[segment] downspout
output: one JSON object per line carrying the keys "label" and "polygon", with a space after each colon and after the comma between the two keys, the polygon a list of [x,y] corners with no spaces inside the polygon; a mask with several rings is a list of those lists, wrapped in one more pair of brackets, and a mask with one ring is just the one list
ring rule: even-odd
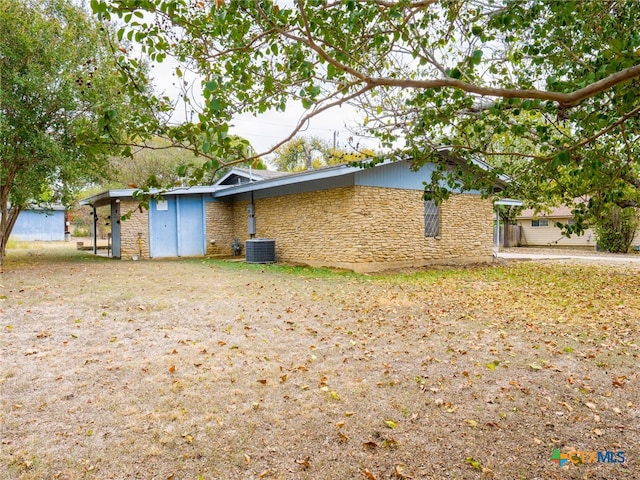
{"label": "downspout", "polygon": [[254,197],[254,193],[252,189],[251,194],[250,204],[248,208],[248,233],[251,238],[255,238],[256,234],[256,225],[255,212]]}
{"label": "downspout", "polygon": [[90,204],[93,210],[93,251],[94,255],[97,255],[97,227],[98,221],[97,210],[94,204]]}

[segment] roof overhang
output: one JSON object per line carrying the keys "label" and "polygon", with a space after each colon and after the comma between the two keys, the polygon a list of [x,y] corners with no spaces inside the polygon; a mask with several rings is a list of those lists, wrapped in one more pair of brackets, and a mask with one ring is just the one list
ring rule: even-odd
{"label": "roof overhang", "polygon": [[[143,192],[139,189],[116,189],[103,192],[93,196],[80,200],[79,204],[95,207],[99,207],[111,204],[112,200],[123,199],[133,199],[136,192]],[[153,189],[149,189],[148,194],[165,196],[172,195],[212,194],[221,189],[229,187],[211,186],[193,186],[191,187],[178,187],[167,190]]]}
{"label": "roof overhang", "polygon": [[502,199],[501,199],[494,201],[494,205],[501,206],[516,206],[518,207],[523,206],[523,201],[514,199],[506,198]]}
{"label": "roof overhang", "polygon": [[263,180],[258,182],[242,184],[225,188],[215,192],[214,197],[218,198],[256,191],[286,186],[300,183],[326,179],[355,173],[363,169],[360,167],[353,167],[346,164],[314,170],[309,170],[276,178]]}

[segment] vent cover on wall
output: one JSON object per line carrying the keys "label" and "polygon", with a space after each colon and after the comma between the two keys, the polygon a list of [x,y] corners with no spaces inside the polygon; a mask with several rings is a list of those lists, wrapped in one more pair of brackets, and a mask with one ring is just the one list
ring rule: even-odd
{"label": "vent cover on wall", "polygon": [[260,238],[254,238],[246,241],[245,251],[247,263],[275,263],[275,240]]}

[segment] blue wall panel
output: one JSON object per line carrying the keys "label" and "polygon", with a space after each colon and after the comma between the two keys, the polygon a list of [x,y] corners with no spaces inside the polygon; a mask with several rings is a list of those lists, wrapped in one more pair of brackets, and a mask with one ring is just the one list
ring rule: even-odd
{"label": "blue wall panel", "polygon": [[64,241],[65,237],[65,212],[61,210],[46,211],[34,210],[25,210],[20,213],[12,232],[10,239],[18,241]]}
{"label": "blue wall panel", "polygon": [[178,252],[179,256],[200,256],[205,254],[204,207],[204,201],[202,196],[176,196],[178,227]]}
{"label": "blue wall panel", "polygon": [[162,201],[151,200],[149,207],[149,216],[150,256],[155,258],[160,257],[173,257],[178,255],[177,223],[176,202],[175,196],[168,196]]}
{"label": "blue wall panel", "polygon": [[154,258],[165,257],[190,256],[201,256],[205,254],[205,227],[204,200],[202,195],[166,195],[163,201],[151,200],[149,213],[150,256]]}
{"label": "blue wall panel", "polygon": [[420,190],[424,189],[423,182],[430,180],[434,168],[432,164],[427,164],[421,167],[419,171],[412,171],[408,162],[395,162],[386,165],[382,165],[375,168],[364,169],[356,173],[356,185],[389,188]]}

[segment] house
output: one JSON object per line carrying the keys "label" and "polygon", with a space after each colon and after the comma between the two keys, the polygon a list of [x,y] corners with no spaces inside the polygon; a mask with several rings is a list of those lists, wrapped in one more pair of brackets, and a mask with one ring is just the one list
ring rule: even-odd
{"label": "house", "polygon": [[[471,263],[492,261],[493,211],[491,200],[484,199],[477,193],[455,193],[440,205],[423,199],[424,182],[429,180],[435,166],[428,164],[413,172],[409,161],[383,162],[371,168],[360,168],[345,164],[291,174],[233,169],[213,185],[173,189],[162,194],[162,199],[151,201],[148,210],[142,209],[133,197],[134,190],[111,190],[83,200],[81,204],[94,207],[109,206],[111,218],[118,219],[113,224],[113,255],[117,257],[226,256],[231,255],[234,239],[268,238],[273,240],[278,261],[343,268],[364,272],[441,263]],[[118,220],[128,212],[128,220]]]}
{"label": "house", "polygon": [[547,213],[541,212],[536,213],[533,209],[528,209],[522,210],[516,218],[516,223],[521,227],[520,238],[520,245],[525,246],[555,246],[588,247],[595,248],[596,242],[595,232],[590,228],[581,235],[574,234],[569,237],[564,236],[561,229],[555,223],[568,224],[572,224],[573,220],[571,209],[564,205],[553,209]]}
{"label": "house", "polygon": [[55,205],[45,207],[22,210],[19,214],[10,236],[10,240],[21,241],[65,241],[66,226],[65,209],[63,206]]}

